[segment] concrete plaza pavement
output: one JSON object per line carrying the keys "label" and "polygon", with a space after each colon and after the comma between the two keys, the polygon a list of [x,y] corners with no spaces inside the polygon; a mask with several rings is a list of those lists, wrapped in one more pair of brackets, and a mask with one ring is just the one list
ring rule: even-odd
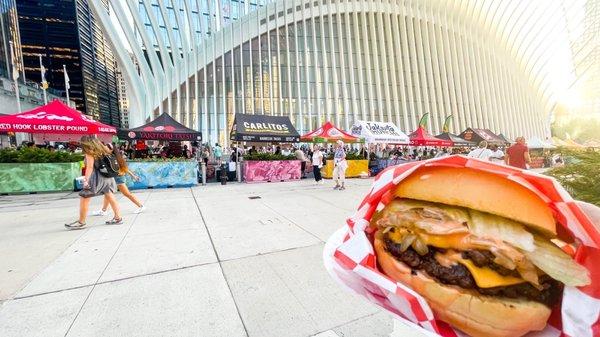
{"label": "concrete plaza pavement", "polygon": [[[364,300],[345,291],[330,278],[323,266],[322,255],[324,243],[354,210],[369,188],[372,180],[350,180],[347,191],[332,191],[330,181],[317,187],[312,180],[285,183],[209,185],[190,188],[139,190],[135,192],[148,208],[144,213],[135,216],[133,203],[119,195],[125,218],[124,225],[108,226],[103,224],[109,217],[89,217],[88,228],[78,231],[66,231],[62,225],[76,218],[78,202],[76,193],[0,196],[0,336],[291,336],[390,336],[395,325],[394,335],[419,336],[418,332],[393,322],[390,315]],[[99,209],[102,199],[94,197],[91,210]]]}

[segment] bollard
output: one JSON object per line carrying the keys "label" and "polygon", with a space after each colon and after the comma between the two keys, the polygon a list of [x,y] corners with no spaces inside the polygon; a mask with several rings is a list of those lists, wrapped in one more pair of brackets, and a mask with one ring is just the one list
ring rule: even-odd
{"label": "bollard", "polygon": [[242,181],[242,177],[241,166],[241,162],[236,162],[236,170],[237,180],[240,184]]}
{"label": "bollard", "polygon": [[221,166],[220,175],[221,185],[226,185],[227,181],[227,169],[226,164],[223,163]]}
{"label": "bollard", "polygon": [[201,167],[202,181],[202,185],[205,186],[206,184],[206,176],[207,172],[206,163],[203,161],[201,161]]}

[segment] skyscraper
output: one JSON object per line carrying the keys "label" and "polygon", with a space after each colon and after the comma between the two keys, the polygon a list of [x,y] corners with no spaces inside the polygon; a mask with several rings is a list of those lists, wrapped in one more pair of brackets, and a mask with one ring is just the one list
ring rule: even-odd
{"label": "skyscraper", "polygon": [[[47,70],[46,78],[51,88],[65,90],[63,68],[65,64],[70,81],[70,99],[74,101],[77,109],[102,121],[111,125],[120,126],[120,119],[114,61],[112,53],[96,21],[90,12],[87,0],[19,0],[16,5],[25,73],[28,80],[40,81],[40,68],[38,55],[42,54],[42,60]],[[108,0],[98,1],[108,9]]]}
{"label": "skyscraper", "polygon": [[0,77],[10,77],[12,72],[10,42],[12,41],[14,45],[15,56],[18,64],[22,64],[22,58],[20,46],[20,42],[15,0],[0,0]]}

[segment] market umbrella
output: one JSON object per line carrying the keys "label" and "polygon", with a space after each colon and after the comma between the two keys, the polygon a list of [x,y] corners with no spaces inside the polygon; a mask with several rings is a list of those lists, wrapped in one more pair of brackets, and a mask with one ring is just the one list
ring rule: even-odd
{"label": "market umbrella", "polygon": [[473,142],[471,142],[461,138],[456,135],[453,134],[448,132],[445,132],[435,136],[437,138],[452,141],[453,145],[458,147],[463,146],[468,147],[477,145]]}
{"label": "market umbrella", "polygon": [[302,142],[323,143],[331,142],[335,142],[341,140],[347,143],[351,143],[362,142],[363,140],[348,133],[336,127],[330,122],[326,122],[323,126],[304,135],[300,138]]}
{"label": "market umbrella", "polygon": [[419,128],[409,135],[410,141],[410,146],[434,146],[449,147],[453,146],[453,141],[437,138],[428,133],[423,127],[419,126]]}
{"label": "market umbrella", "polygon": [[202,141],[202,136],[201,132],[188,128],[178,122],[165,112],[152,121],[144,125],[135,128],[127,129],[120,129],[118,133],[119,138],[129,140],[156,140],[179,141]]}
{"label": "market umbrella", "polygon": [[459,136],[459,137],[472,142],[479,143],[482,141],[486,141],[488,144],[492,145],[492,144],[501,146],[506,144],[506,140],[501,138],[490,130],[481,128],[466,128]]}
{"label": "market umbrella", "polygon": [[74,140],[78,139],[83,135],[97,135],[110,140],[117,131],[115,127],[101,123],[92,119],[76,110],[64,104],[61,100],[55,99],[50,103],[22,113],[0,116],[0,132],[17,132],[30,133],[35,135],[36,140]]}
{"label": "market umbrella", "polygon": [[554,149],[557,147],[544,141],[537,137],[531,137],[533,138],[527,140],[527,147],[531,149]]}

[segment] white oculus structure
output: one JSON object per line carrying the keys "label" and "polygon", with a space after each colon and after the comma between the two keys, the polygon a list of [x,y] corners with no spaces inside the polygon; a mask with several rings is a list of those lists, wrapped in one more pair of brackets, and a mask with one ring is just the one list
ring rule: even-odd
{"label": "white oculus structure", "polygon": [[288,115],[301,134],[313,129],[328,120],[347,131],[358,120],[392,122],[408,134],[415,129],[420,116],[428,112],[430,133],[440,133],[445,116],[453,114],[451,132],[458,133],[467,127],[488,128],[512,139],[519,135],[549,137],[550,117],[561,93],[574,81],[569,48],[569,26],[565,18],[570,6],[562,0],[277,0],[110,0],[112,14],[98,0],[90,0],[89,4],[111,43],[126,82],[130,105],[130,126],[135,127],[166,111],[183,124],[202,131],[206,141],[226,143],[235,113]]}

